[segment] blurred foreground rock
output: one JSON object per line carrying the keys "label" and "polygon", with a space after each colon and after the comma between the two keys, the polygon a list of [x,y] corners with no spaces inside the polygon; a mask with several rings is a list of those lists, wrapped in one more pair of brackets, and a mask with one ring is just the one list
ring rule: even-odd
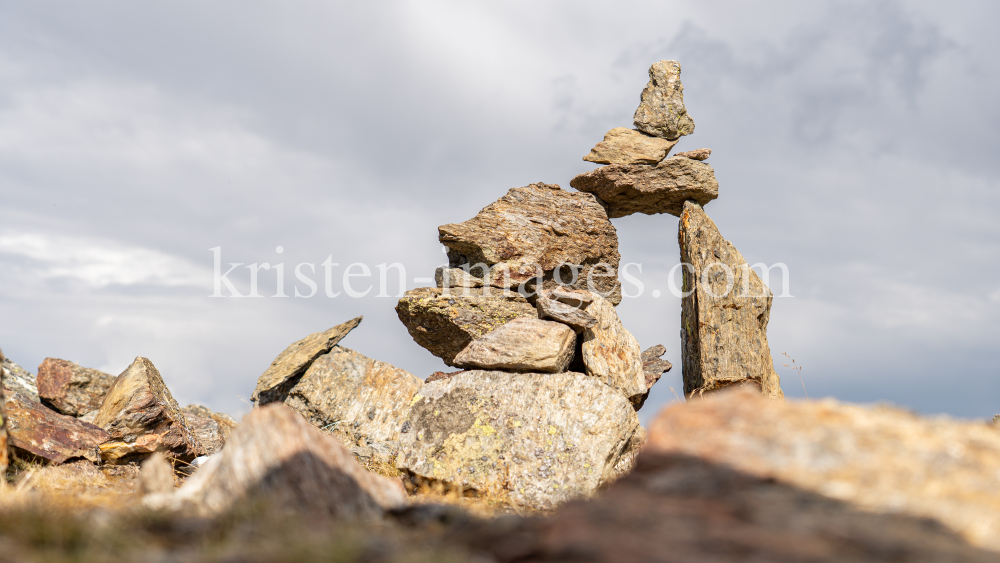
{"label": "blurred foreground rock", "polygon": [[17,392],[7,396],[5,391],[6,420],[9,446],[23,457],[28,454],[28,458],[35,456],[55,464],[59,464],[73,458],[84,458],[94,462],[100,461],[98,446],[108,439],[109,433],[96,426],[79,420],[73,417],[60,414]]}
{"label": "blurred foreground rock", "polygon": [[46,358],[38,368],[37,381],[38,393],[42,403],[62,414],[78,417],[96,410],[100,407],[107,392],[115,380],[115,376],[95,369],[82,367],[74,362],[53,358]]}
{"label": "blurred foreground rock", "polygon": [[138,492],[142,495],[170,493],[174,488],[174,470],[172,465],[163,454],[156,452],[143,461],[140,467],[137,486]]}
{"label": "blurred foreground rock", "polygon": [[222,449],[232,430],[237,424],[235,420],[227,414],[214,412],[210,409],[201,405],[189,405],[180,410],[188,427],[203,450],[203,455],[211,455]]}

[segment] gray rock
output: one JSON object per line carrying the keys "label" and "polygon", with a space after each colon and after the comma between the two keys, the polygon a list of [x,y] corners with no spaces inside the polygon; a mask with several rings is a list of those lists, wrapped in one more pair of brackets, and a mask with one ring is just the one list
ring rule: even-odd
{"label": "gray rock", "polygon": [[567,372],[556,374],[515,374],[491,371],[469,371],[425,385],[415,398],[410,414],[411,428],[401,436],[401,449],[396,465],[418,480],[439,481],[507,498],[517,506],[546,509],[573,498],[590,496],[600,485],[616,477],[616,466],[640,427],[635,411],[624,397],[595,379],[582,374]]}
{"label": "gray rock", "polygon": [[616,390],[631,401],[636,408],[641,405],[640,401],[648,390],[641,357],[641,351],[638,342],[632,334],[624,328],[613,306],[601,297],[594,294],[594,301],[587,307],[587,313],[596,318],[596,324],[582,332],[582,352],[587,374]]}
{"label": "gray rock", "polygon": [[565,370],[573,358],[576,339],[574,331],[564,324],[525,317],[519,317],[473,341],[455,357],[454,364],[458,367],[469,369],[502,370],[538,372],[560,372]]}
{"label": "gray rock", "polygon": [[647,389],[649,389],[661,378],[662,374],[667,372],[672,369],[672,363],[661,358],[666,352],[665,346],[661,345],[656,345],[642,352],[641,357],[643,364],[643,369],[645,376]]}
{"label": "gray rock", "polygon": [[115,376],[98,370],[80,366],[74,362],[53,358],[46,358],[38,368],[37,381],[38,393],[42,403],[63,414],[79,417],[99,408],[108,390],[115,380]]}
{"label": "gray rock", "polygon": [[710,157],[711,153],[711,149],[706,148],[702,148],[691,151],[680,152],[675,154],[674,156],[687,158],[695,160],[702,161],[706,160]]}
{"label": "gray rock", "polygon": [[693,133],[695,129],[694,121],[688,114],[684,105],[683,88],[680,77],[682,67],[677,61],[665,60],[653,64],[649,70],[650,80],[641,95],[641,101],[634,115],[634,124],[639,130],[648,134],[672,140]]}
{"label": "gray rock", "polygon": [[458,268],[449,268],[441,266],[435,270],[435,281],[438,288],[478,288],[484,286],[484,279],[481,277],[475,277],[465,270]]}
{"label": "gray rock", "polygon": [[608,165],[577,176],[571,182],[571,186],[578,190],[596,195],[607,207],[608,216],[612,218],[624,217],[634,213],[653,214],[668,213],[679,217],[684,201],[693,200],[703,205],[718,197],[718,183],[710,164],[675,155],[655,166],[633,165]]}
{"label": "gray rock", "polygon": [[37,402],[41,402],[38,393],[36,376],[23,368],[9,359],[5,357],[3,361],[3,386],[6,395],[10,396],[15,393],[19,393],[31,400]]}
{"label": "gray rock", "polygon": [[181,409],[188,427],[201,447],[205,455],[211,455],[221,450],[232,431],[237,425],[235,420],[227,414],[214,412],[210,409],[201,405],[189,405]]}
{"label": "gray rock", "polygon": [[588,328],[592,328],[597,322],[593,316],[586,311],[586,307],[593,301],[590,292],[571,290],[554,289],[541,291],[536,300],[536,306],[539,312],[539,317],[543,319],[551,319],[567,325],[579,333]]}
{"label": "gray rock", "polygon": [[582,160],[602,164],[655,164],[662,161],[677,142],[676,140],[670,140],[648,135],[636,130],[625,128],[614,128],[606,134],[603,141],[597,144]]}

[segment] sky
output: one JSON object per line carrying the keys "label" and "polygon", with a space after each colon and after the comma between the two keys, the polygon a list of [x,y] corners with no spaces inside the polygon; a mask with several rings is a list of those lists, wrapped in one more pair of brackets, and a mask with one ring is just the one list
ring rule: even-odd
{"label": "sky", "polygon": [[[1000,72],[999,4],[984,2],[839,2],[476,2],[228,2],[0,4],[0,346],[8,357],[32,371],[49,356],[118,374],[137,356],[150,357],[181,404],[200,403],[238,416],[247,411],[256,379],[289,343],[359,315],[366,318],[341,344],[424,377],[446,366],[413,342],[394,312],[399,272],[388,268],[383,292],[377,265],[399,263],[406,269],[405,290],[421,286],[445,260],[435,227],[466,220],[513,188],[540,181],[568,187],[573,176],[596,167],[580,159],[613,127],[629,127],[651,63],[665,58],[681,61],[686,105],[697,127],[674,151],[710,147],[721,194],[705,210],[750,263],[787,264],[789,288],[776,287],[768,337],[786,396],[894,404],[921,412],[985,419],[1000,412]],[[617,312],[643,348],[663,343],[675,368],[656,385],[639,417],[646,421],[681,392],[679,300],[667,291],[670,271],[679,261],[676,217],[635,215],[615,220],[623,263],[641,264],[642,295],[625,298]],[[212,297],[215,252],[223,263],[283,265],[283,288],[276,268],[258,271],[258,298]],[[240,294],[250,294],[250,271],[242,266],[229,277]],[[331,264],[331,299],[324,288],[324,260]],[[295,269],[319,285],[311,298]]]}

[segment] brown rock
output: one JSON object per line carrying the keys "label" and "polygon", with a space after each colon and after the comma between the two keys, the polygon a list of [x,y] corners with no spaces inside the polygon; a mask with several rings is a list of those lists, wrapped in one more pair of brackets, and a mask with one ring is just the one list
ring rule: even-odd
{"label": "brown rock", "polygon": [[467,269],[473,275],[487,279],[493,286],[514,289],[524,284],[525,291],[536,291],[537,278],[541,276],[543,287],[550,288],[563,285],[600,292],[616,305],[621,299],[621,290],[617,275],[619,260],[617,233],[601,203],[591,195],[561,190],[559,186],[538,183],[511,189],[505,196],[481,210],[474,218],[462,223],[439,226],[439,241],[448,247],[450,267]]}
{"label": "brown rock", "polygon": [[101,445],[101,455],[105,460],[117,463],[139,456],[144,457],[159,450],[169,457],[187,462],[204,452],[191,432],[176,402],[165,385],[158,371],[147,358],[137,357],[135,361],[117,378],[109,390],[94,420],[94,424],[109,432],[109,440]]}
{"label": "brown rock", "polygon": [[424,380],[425,384],[429,383],[443,379],[446,379],[455,375],[465,372],[469,370],[459,370],[452,372],[444,372],[438,371],[434,372]]}
{"label": "brown rock", "polygon": [[759,388],[764,395],[774,398],[783,397],[779,378],[774,369],[766,333],[773,296],[734,246],[722,236],[715,224],[698,204],[686,201],[680,221],[678,237],[682,263],[691,264],[691,268],[683,268],[683,289],[687,294],[682,300],[682,321],[681,326],[684,391],[687,396],[699,395],[737,384],[749,384]]}
{"label": "brown rock", "polygon": [[6,420],[9,444],[14,450],[29,454],[56,464],[60,464],[71,458],[84,458],[95,462],[100,460],[98,446],[108,439],[108,433],[94,425],[80,421],[73,417],[60,414],[19,393],[15,393],[6,398]]}
{"label": "brown rock", "polygon": [[642,132],[672,140],[693,133],[695,129],[694,121],[688,114],[684,105],[683,88],[680,77],[682,67],[677,61],[665,60],[653,64],[649,70],[650,80],[641,95],[641,102],[634,115],[634,125]]}
{"label": "brown rock", "polygon": [[0,474],[5,476],[9,462],[8,455],[9,450],[8,445],[7,419],[5,405],[5,399],[6,395],[2,386],[4,371],[3,364],[7,361],[2,351],[0,349]]}
{"label": "brown rock", "polygon": [[138,478],[138,491],[141,495],[171,493],[174,488],[174,470],[172,465],[162,453],[156,452],[142,462]]}
{"label": "brown rock", "polygon": [[557,289],[541,291],[536,300],[536,305],[538,309],[540,318],[554,320],[569,326],[579,333],[585,329],[594,327],[598,321],[586,311],[586,307],[593,301],[590,292],[574,290]]}
{"label": "brown rock", "polygon": [[594,295],[594,302],[587,307],[587,312],[597,320],[594,326],[583,331],[582,354],[587,373],[619,392],[638,408],[641,399],[647,391],[646,382],[639,344],[633,335],[624,328],[613,306],[601,297]]}
{"label": "brown rock", "polygon": [[181,409],[188,427],[203,450],[205,455],[211,455],[221,450],[232,431],[237,425],[236,421],[228,415],[223,413],[216,413],[204,406],[198,405],[189,405]]}
{"label": "brown rock", "polygon": [[435,271],[435,280],[437,288],[476,288],[484,286],[484,282],[483,278],[473,276],[468,272],[460,268],[454,268],[438,267]]}
{"label": "brown rock", "polygon": [[37,387],[41,402],[63,414],[79,417],[99,408],[108,390],[115,380],[115,376],[95,369],[82,367],[73,362],[54,358],[46,358],[38,368]]}
{"label": "brown rock", "polygon": [[609,218],[625,217],[634,213],[653,214],[667,213],[679,216],[685,201],[693,200],[703,205],[718,197],[718,184],[711,166],[706,163],[675,155],[655,166],[633,165],[608,165],[577,176],[571,182],[571,186],[580,191],[594,194],[606,205]]}
{"label": "brown rock", "polygon": [[519,317],[476,339],[455,356],[453,363],[458,367],[474,369],[546,372],[554,373],[564,371],[573,358],[576,339],[574,331],[564,324],[525,317]]}
{"label": "brown rock", "polygon": [[711,154],[711,149],[706,148],[702,148],[691,151],[680,152],[675,154],[674,156],[687,158],[699,161],[703,161],[709,158]]}
{"label": "brown rock", "polygon": [[639,131],[621,127],[613,129],[606,134],[603,141],[597,144],[582,160],[602,164],[655,164],[663,160],[678,141],[647,135]]}
{"label": "brown rock", "polygon": [[292,344],[281,353],[261,376],[251,397],[251,401],[258,406],[273,402],[283,401],[289,390],[317,357],[328,352],[345,337],[348,333],[359,325],[363,318],[360,316],[321,333],[314,333]]}
{"label": "brown rock", "polygon": [[665,346],[661,345],[656,345],[642,352],[641,357],[643,364],[643,369],[645,376],[647,389],[649,389],[661,378],[662,374],[672,370],[672,363],[661,358],[666,352]]}

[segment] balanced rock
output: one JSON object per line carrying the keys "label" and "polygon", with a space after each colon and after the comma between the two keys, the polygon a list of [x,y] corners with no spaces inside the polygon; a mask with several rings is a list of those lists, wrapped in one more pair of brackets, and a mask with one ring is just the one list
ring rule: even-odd
{"label": "balanced rock", "polygon": [[8,443],[14,451],[20,451],[56,464],[60,464],[71,458],[84,458],[94,462],[100,461],[98,446],[108,439],[109,434],[97,426],[77,419],[73,417],[60,414],[17,392],[9,395],[5,392],[6,425]]}
{"label": "balanced rock", "polygon": [[438,288],[476,288],[484,286],[484,282],[483,278],[474,276],[467,271],[460,268],[454,268],[438,267],[435,271],[435,281]]}
{"label": "balanced rock", "polygon": [[706,148],[702,148],[691,151],[680,152],[675,154],[674,156],[687,158],[695,160],[702,161],[706,160],[710,157],[711,153],[711,149]]}
{"label": "balanced rock", "polygon": [[693,133],[695,129],[694,121],[688,114],[684,105],[683,88],[680,77],[682,67],[677,61],[665,60],[653,64],[649,70],[650,80],[641,95],[641,101],[634,115],[634,124],[636,128],[645,133],[671,140]]}
{"label": "balanced rock", "polygon": [[677,142],[677,140],[669,140],[659,137],[648,135],[636,130],[621,127],[613,129],[606,134],[603,141],[597,144],[582,160],[602,164],[656,164],[664,159]]}
{"label": "balanced rock", "polygon": [[460,291],[437,288],[418,288],[406,292],[396,306],[397,315],[415,342],[443,360],[448,365],[455,366],[454,357],[474,340],[519,317],[538,318],[535,309],[521,294],[487,286],[482,288],[464,288]]}
{"label": "balanced rock", "polygon": [[465,488],[509,498],[515,505],[546,510],[571,498],[591,495],[602,483],[612,480],[617,475],[615,466],[630,444],[639,427],[635,411],[623,396],[595,379],[579,373],[540,374],[487,371],[468,371],[425,385],[415,398],[401,439],[402,445],[396,465],[419,480],[440,481]]}
{"label": "balanced rock", "polygon": [[11,396],[15,393],[19,393],[31,400],[37,402],[41,402],[38,393],[36,376],[23,368],[6,357],[3,360],[2,384],[6,395]]}
{"label": "balanced rock", "polygon": [[280,353],[268,368],[259,378],[255,389],[250,400],[258,406],[273,402],[282,402],[289,391],[317,357],[328,352],[362,321],[363,317],[358,317],[322,332],[314,333],[294,343]]}
{"label": "balanced rock", "polygon": [[617,275],[619,260],[617,233],[601,203],[591,194],[564,191],[557,185],[537,183],[525,187],[513,188],[503,197],[481,210],[474,218],[462,223],[439,226],[439,241],[448,248],[449,267],[462,268],[496,287],[537,291],[537,279],[541,278],[543,288],[550,288],[563,285],[600,292],[616,305],[621,301],[621,287]]}
{"label": "balanced rock", "polygon": [[682,263],[690,264],[691,268],[683,268],[683,288],[681,328],[684,390],[688,397],[699,395],[732,385],[747,384],[757,387],[764,395],[774,398],[783,397],[779,378],[774,369],[766,333],[773,296],[735,247],[723,237],[714,223],[697,203],[686,202],[679,223],[679,240]]}
{"label": "balanced rock", "polygon": [[337,439],[322,432],[284,404],[271,404],[251,411],[234,431],[225,447],[196,472],[173,494],[147,497],[147,506],[178,510],[208,517],[224,513],[242,506],[265,506],[269,509],[289,510],[299,514],[327,516],[344,519],[373,521],[379,519],[385,510],[405,506],[406,494],[401,483],[369,472],[360,466]]}
{"label": "balanced rock", "polygon": [[166,456],[187,462],[202,454],[203,450],[187,426],[184,416],[156,368],[147,358],[139,357],[114,381],[95,417],[94,424],[108,432],[109,440],[100,446],[103,459],[114,463],[121,462],[140,456],[145,457],[154,452],[163,452]]}
{"label": "balanced rock", "polygon": [[102,403],[105,395],[115,380],[115,376],[95,369],[82,367],[71,361],[47,357],[38,368],[37,387],[41,402],[63,414],[79,417],[98,409]]}
{"label": "balanced rock", "polygon": [[613,306],[606,300],[595,294],[586,311],[595,318],[596,324],[582,332],[582,353],[587,375],[594,377],[620,393],[637,407],[648,390],[641,355],[641,349],[635,337],[622,324]]}
{"label": "balanced rock", "polygon": [[575,332],[565,324],[528,317],[519,317],[473,341],[456,355],[453,362],[455,366],[470,369],[500,370],[542,372],[564,372],[574,357],[576,337]]}
{"label": "balanced rock", "polygon": [[204,455],[211,455],[222,449],[232,431],[237,425],[236,421],[227,414],[214,412],[210,409],[201,405],[188,405],[181,410],[189,429],[203,449]]}
{"label": "balanced rock", "polygon": [[641,455],[667,454],[697,458],[712,464],[724,465],[753,476],[841,501],[863,511],[892,513],[935,519],[974,544],[1000,552],[1000,489],[996,486],[1000,461],[1000,433],[980,422],[952,420],[941,416],[926,418],[897,408],[845,405],[829,399],[821,401],[771,401],[745,389],[734,389],[703,400],[666,408],[651,425],[648,442]]}
{"label": "balanced rock", "polygon": [[585,291],[556,288],[549,290],[544,290],[540,292],[536,300],[536,306],[539,312],[539,317],[543,319],[552,319],[569,326],[578,333],[597,324],[597,320],[585,310],[593,301],[592,293]]}
{"label": "balanced rock", "polygon": [[655,166],[635,165],[609,165],[578,175],[572,179],[571,186],[580,191],[594,194],[605,203],[609,218],[621,218],[635,213],[654,214],[668,213],[679,217],[685,200],[693,200],[703,205],[718,197],[718,184],[713,169],[709,164],[688,158],[674,155]]}
{"label": "balanced rock", "polygon": [[665,346],[661,345],[656,345],[642,352],[641,357],[643,364],[643,371],[645,375],[647,389],[651,388],[661,377],[663,373],[670,371],[673,367],[671,362],[660,358],[667,352]]}

